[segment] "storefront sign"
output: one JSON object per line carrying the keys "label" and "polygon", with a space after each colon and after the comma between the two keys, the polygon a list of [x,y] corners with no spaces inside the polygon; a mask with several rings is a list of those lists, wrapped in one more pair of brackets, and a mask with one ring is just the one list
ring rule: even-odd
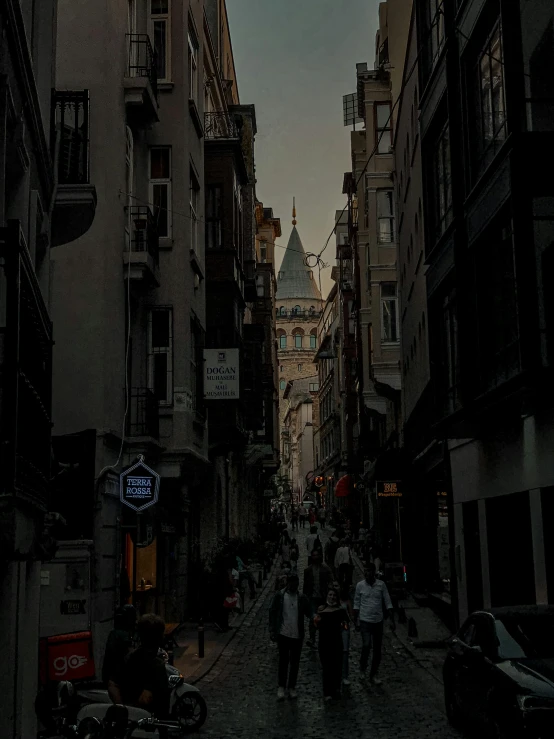
{"label": "storefront sign", "polygon": [[86,600],[65,600],[60,602],[60,611],[61,615],[78,615],[86,613],[85,607],[86,603]]}
{"label": "storefront sign", "polygon": [[264,497],[269,498],[271,498],[275,496],[273,489],[265,489],[264,492]]}
{"label": "storefront sign", "polygon": [[239,379],[239,348],[231,349],[204,349],[204,399],[209,400],[238,400],[240,396]]}
{"label": "storefront sign", "polygon": [[143,462],[142,455],[140,461],[120,474],[120,501],[135,511],[140,512],[155,504],[158,500],[160,480],[160,476]]}
{"label": "storefront sign", "polygon": [[401,490],[401,481],[377,481],[376,484],[378,497],[385,497],[400,498],[403,494]]}

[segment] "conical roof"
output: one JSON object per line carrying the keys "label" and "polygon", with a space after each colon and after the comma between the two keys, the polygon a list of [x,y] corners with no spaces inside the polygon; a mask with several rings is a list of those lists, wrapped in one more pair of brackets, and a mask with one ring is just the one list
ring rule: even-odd
{"label": "conical roof", "polygon": [[293,299],[310,299],[321,301],[321,294],[315,280],[310,275],[312,269],[306,265],[306,254],[299,234],[295,224],[293,226],[283,260],[279,269],[276,300]]}

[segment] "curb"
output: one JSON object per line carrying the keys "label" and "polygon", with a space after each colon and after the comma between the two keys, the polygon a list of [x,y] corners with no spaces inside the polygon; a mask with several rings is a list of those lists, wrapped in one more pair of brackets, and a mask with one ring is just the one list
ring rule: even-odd
{"label": "curb", "polygon": [[247,618],[251,616],[254,617],[258,612],[265,600],[264,595],[275,578],[276,564],[274,560],[272,570],[268,575],[265,585],[259,592],[255,601],[252,601],[248,609],[244,613],[244,617],[241,623],[237,628],[232,630],[228,639],[223,645],[220,652],[209,666],[200,674],[189,680],[187,684],[195,685],[205,678],[213,669],[217,664],[231,643],[242,631],[247,622]]}

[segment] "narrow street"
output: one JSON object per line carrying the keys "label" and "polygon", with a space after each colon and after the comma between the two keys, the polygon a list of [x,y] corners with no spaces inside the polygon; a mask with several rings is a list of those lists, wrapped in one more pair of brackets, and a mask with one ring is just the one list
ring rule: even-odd
{"label": "narrow street", "polygon": [[[380,688],[361,683],[358,672],[358,663],[361,645],[360,635],[353,632],[351,651],[351,687],[345,689],[341,700],[324,705],[318,655],[304,646],[299,675],[297,701],[276,702],[277,648],[270,642],[268,627],[268,613],[273,592],[273,581],[263,596],[264,601],[252,617],[245,621],[212,670],[197,684],[208,703],[208,719],[200,735],[220,739],[227,737],[314,737],[392,739],[421,739],[432,737],[450,739],[463,736],[449,727],[444,713],[441,684],[410,656],[386,626],[381,675],[384,682]],[[307,564],[305,545],[306,529],[296,534],[301,553],[299,568],[302,587],[302,573]],[[321,532],[321,538],[324,543],[328,532]]]}

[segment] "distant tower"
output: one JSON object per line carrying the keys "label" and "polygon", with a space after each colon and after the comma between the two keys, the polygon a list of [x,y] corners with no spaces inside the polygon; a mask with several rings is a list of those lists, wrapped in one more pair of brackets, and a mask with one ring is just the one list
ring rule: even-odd
{"label": "distant tower", "polygon": [[293,198],[292,221],[293,226],[283,260],[278,272],[276,300],[279,370],[279,395],[281,399],[288,381],[317,375],[317,366],[312,361],[317,349],[317,327],[323,305],[322,297],[313,271],[306,263],[306,254],[297,229],[295,198]]}

